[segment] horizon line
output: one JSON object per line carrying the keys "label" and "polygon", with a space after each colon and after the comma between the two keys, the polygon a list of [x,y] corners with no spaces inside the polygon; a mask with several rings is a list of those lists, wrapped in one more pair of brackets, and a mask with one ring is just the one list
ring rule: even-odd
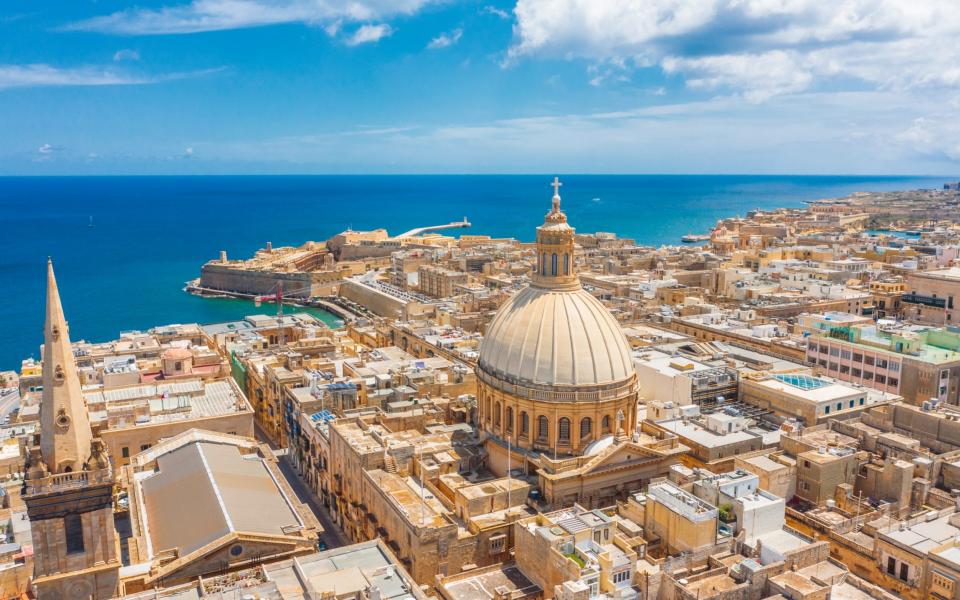
{"label": "horizon line", "polygon": [[901,178],[945,178],[949,180],[960,180],[960,173],[952,175],[947,174],[897,173],[884,174],[870,173],[812,173],[806,172],[792,173],[784,172],[780,173],[688,172],[572,172],[552,171],[536,172],[532,171],[523,173],[515,172],[458,172],[452,173],[430,172],[377,172],[277,173],[264,172],[246,173],[106,173],[0,174],[0,178],[11,179],[15,178],[30,179],[53,178],[101,178],[122,177],[126,178],[149,177],[523,177],[555,175],[569,177],[594,176],[617,177],[815,177]]}

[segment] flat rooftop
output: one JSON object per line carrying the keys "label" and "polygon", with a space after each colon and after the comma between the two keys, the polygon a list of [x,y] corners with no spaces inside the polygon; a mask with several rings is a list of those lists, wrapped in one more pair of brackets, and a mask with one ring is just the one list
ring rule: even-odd
{"label": "flat rooftop", "polygon": [[745,431],[733,432],[721,434],[715,433],[694,422],[681,419],[672,419],[656,422],[659,426],[679,436],[690,440],[706,448],[715,448],[743,442],[758,438],[755,434]]}
{"label": "flat rooftop", "polygon": [[917,273],[912,274],[919,277],[934,278],[952,280],[960,280],[960,267],[950,267],[948,268],[917,272]]}
{"label": "flat rooftop", "polygon": [[788,468],[787,466],[771,459],[766,455],[760,455],[741,459],[745,462],[765,472],[773,472]]}
{"label": "flat rooftop", "polygon": [[[296,559],[306,579],[318,595],[330,591],[335,593],[337,598],[351,597],[375,585],[384,599],[412,599],[414,595],[411,584],[406,576],[400,576],[401,570],[375,542],[366,542]],[[264,566],[267,576],[274,582],[285,600],[303,600],[307,598],[307,593],[296,573],[293,561],[286,562]]]}
{"label": "flat rooftop", "polygon": [[716,368],[685,357],[675,356],[657,351],[646,350],[634,353],[636,364],[650,368],[664,375],[673,377],[679,375],[683,375],[695,372],[710,370]]}
{"label": "flat rooftop", "polygon": [[885,531],[881,535],[899,544],[923,553],[929,552],[960,534],[960,530],[949,522],[953,514],[948,514],[929,521],[923,521],[901,530]]}
{"label": "flat rooftop", "polygon": [[800,374],[779,374],[756,382],[756,384],[792,397],[798,399],[819,404],[829,402],[848,399],[855,396],[865,395],[865,391],[839,383],[816,377]]}
{"label": "flat rooftop", "polygon": [[749,546],[755,546],[758,540],[764,548],[770,549],[782,555],[790,551],[798,549],[810,543],[807,539],[801,537],[784,529],[780,529],[775,531],[763,534],[754,538],[749,538],[744,542]]}
{"label": "flat rooftop", "polygon": [[738,585],[735,580],[725,573],[722,573],[704,578],[690,583],[683,587],[687,592],[698,597],[710,597],[733,589]]}
{"label": "flat rooftop", "polygon": [[442,502],[412,477],[402,477],[379,469],[366,472],[382,493],[392,500],[401,516],[415,527],[438,527],[448,523],[442,516],[448,513]]}
{"label": "flat rooftop", "polygon": [[514,565],[503,565],[499,568],[494,570],[484,570],[473,575],[440,584],[448,596],[461,600],[489,600],[495,597],[495,591],[506,591],[508,596],[514,600],[540,594],[543,591]]}
{"label": "flat rooftop", "polygon": [[105,389],[84,390],[84,396],[90,409],[91,422],[107,422],[109,430],[229,415],[252,409],[232,379],[227,378],[213,381],[205,381],[200,378],[159,383],[144,384]]}

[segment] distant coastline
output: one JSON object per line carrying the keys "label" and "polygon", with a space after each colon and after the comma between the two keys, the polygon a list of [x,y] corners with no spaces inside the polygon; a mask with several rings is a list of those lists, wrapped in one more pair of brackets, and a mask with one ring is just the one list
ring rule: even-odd
{"label": "distant coastline", "polygon": [[[377,176],[230,176],[0,177],[0,224],[9,243],[0,258],[0,274],[11,299],[0,305],[0,369],[17,369],[22,359],[40,352],[43,314],[35,308],[43,296],[45,258],[54,256],[73,338],[98,341],[116,338],[120,331],[175,323],[224,321],[275,309],[239,300],[197,298],[181,291],[185,282],[197,276],[198,266],[224,249],[235,256],[249,256],[268,241],[278,246],[325,239],[349,227],[356,229],[386,228],[392,233],[468,217],[474,226],[469,232],[528,239],[543,211],[542,200],[551,178],[541,175],[494,175]],[[677,244],[686,233],[704,233],[719,219],[745,214],[748,210],[803,206],[804,201],[841,196],[854,192],[941,187],[948,177],[665,175],[564,175],[564,206],[582,232],[607,231],[650,245]]]}

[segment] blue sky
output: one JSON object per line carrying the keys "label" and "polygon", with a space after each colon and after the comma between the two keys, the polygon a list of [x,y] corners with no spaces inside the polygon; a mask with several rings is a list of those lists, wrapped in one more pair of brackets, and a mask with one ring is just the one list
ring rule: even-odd
{"label": "blue sky", "polygon": [[531,0],[500,1],[370,0],[167,0],[138,2],[67,0],[43,2],[8,0],[0,5],[0,174],[255,173],[509,173],[513,172],[957,174],[960,170],[960,13],[954,0]]}

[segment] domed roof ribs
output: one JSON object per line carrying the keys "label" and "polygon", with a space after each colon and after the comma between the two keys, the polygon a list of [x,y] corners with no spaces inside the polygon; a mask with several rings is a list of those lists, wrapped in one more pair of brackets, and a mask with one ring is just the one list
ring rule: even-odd
{"label": "domed roof ribs", "polygon": [[[595,362],[595,354],[591,337],[587,333],[583,314],[580,309],[579,303],[570,302],[577,317],[577,322],[583,332],[583,337],[586,341],[588,349],[588,355],[590,358],[590,365],[592,368],[592,375],[595,380],[598,374]],[[573,382],[578,383],[579,381],[575,375]],[[573,339],[571,339],[571,346],[573,349]],[[576,363],[579,362],[575,360],[572,362]]]}
{"label": "domed roof ribs", "polygon": [[[563,332],[562,322],[563,318],[558,314],[564,312],[564,304],[562,296],[555,294],[550,294],[552,319],[550,319],[551,323],[552,333],[555,343],[551,344],[550,377],[549,381],[558,381],[557,365],[559,361],[558,352],[559,354],[561,340],[559,339]],[[575,382],[575,368],[570,375]],[[575,361],[571,361],[571,366],[574,366]],[[566,333],[569,334],[569,329]]]}
{"label": "domed roof ribs", "polygon": [[607,376],[611,376],[616,370],[614,362],[614,353],[619,354],[619,350],[615,341],[615,333],[609,329],[613,325],[608,320],[601,318],[598,312],[606,309],[591,296],[594,301],[590,303],[590,309],[593,317],[597,325],[606,348],[608,348],[608,352],[604,353],[600,358],[606,358],[606,372]]}
{"label": "domed roof ribs", "polygon": [[[603,304],[582,288],[573,265],[574,231],[566,222],[566,217],[559,207],[559,194],[555,194],[555,202],[544,223],[537,231],[537,259],[539,266],[530,285],[516,294],[502,306],[488,328],[480,352],[478,370],[507,384],[562,388],[566,391],[573,386],[586,389],[596,386],[607,387],[628,384],[636,379],[632,363],[630,347],[618,323]],[[553,253],[558,256],[556,274],[553,268]]]}

